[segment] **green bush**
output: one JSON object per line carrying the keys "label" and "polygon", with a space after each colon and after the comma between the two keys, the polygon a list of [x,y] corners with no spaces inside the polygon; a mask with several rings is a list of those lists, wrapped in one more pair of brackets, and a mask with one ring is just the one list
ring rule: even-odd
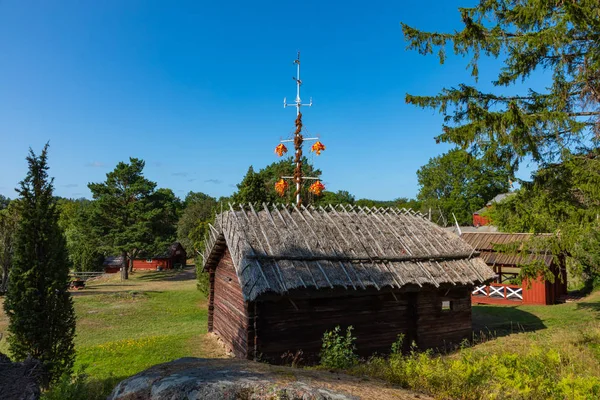
{"label": "green bush", "polygon": [[210,287],[210,280],[209,282],[210,275],[208,272],[204,272],[202,263],[196,263],[197,281],[196,285],[198,290],[207,298],[208,298]]}
{"label": "green bush", "polygon": [[332,331],[326,331],[322,340],[322,348],[320,354],[320,361],[321,365],[327,368],[344,369],[350,368],[358,363],[359,359],[355,352],[356,348],[354,343],[356,339],[352,334],[353,327],[349,326],[346,331],[346,335],[342,335],[340,326],[336,326]]}
{"label": "green bush", "polygon": [[388,358],[374,357],[367,362],[356,366],[351,371],[356,374],[364,374],[383,379],[403,387],[428,393],[442,399],[547,399],[585,399],[600,398],[600,377],[583,372],[567,352],[535,345],[523,354],[506,351],[491,353],[477,351],[472,348],[462,348],[457,354],[450,356],[441,356],[430,351],[422,352],[412,351],[406,356],[397,351],[399,344],[394,344],[392,353]]}
{"label": "green bush", "polygon": [[91,379],[84,373],[80,371],[72,375],[64,375],[47,391],[42,395],[41,400],[104,400],[109,394],[117,383],[118,379],[95,380]]}

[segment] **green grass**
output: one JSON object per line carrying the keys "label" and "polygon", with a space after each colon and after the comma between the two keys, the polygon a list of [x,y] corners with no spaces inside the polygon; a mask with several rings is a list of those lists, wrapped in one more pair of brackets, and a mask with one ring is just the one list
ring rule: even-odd
{"label": "green grass", "polygon": [[[118,381],[135,374],[153,365],[170,361],[186,356],[207,357],[221,356],[220,350],[206,337],[207,323],[207,308],[206,299],[196,288],[196,282],[192,271],[188,268],[183,272],[135,272],[128,281],[121,282],[117,274],[88,283],[85,289],[73,293],[77,322],[75,343],[76,355],[75,371],[85,371],[88,381],[101,388],[100,398],[106,395]],[[4,331],[7,324],[6,318],[0,310],[0,332]],[[7,341],[3,338],[0,342],[0,351],[8,352]]]}

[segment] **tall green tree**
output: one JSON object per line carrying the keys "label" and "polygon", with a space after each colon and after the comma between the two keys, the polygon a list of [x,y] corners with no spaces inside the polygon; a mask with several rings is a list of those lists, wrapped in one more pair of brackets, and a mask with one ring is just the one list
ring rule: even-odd
{"label": "tall green tree", "polygon": [[58,212],[53,192],[53,179],[49,179],[47,162],[48,144],[39,156],[30,151],[28,158],[29,172],[18,188],[20,220],[16,232],[13,262],[8,289],[4,304],[4,308],[9,318],[8,339],[11,353],[16,360],[23,360],[29,355],[42,361],[47,373],[48,382],[54,381],[64,373],[69,373],[72,369],[74,358],[75,315],[72,300],[68,291],[69,281],[69,260],[64,236],[58,224]]}
{"label": "tall green tree", "polygon": [[189,192],[184,201],[185,207],[177,225],[177,234],[178,240],[186,250],[188,255],[195,254],[202,249],[204,240],[209,222],[213,219],[217,204],[216,199],[210,196],[200,192]]}
{"label": "tall green tree", "polygon": [[102,253],[102,238],[99,230],[94,224],[93,215],[94,205],[91,201],[83,199],[74,200],[70,199],[60,199],[58,202],[60,213],[59,224],[64,231],[67,242],[67,247],[69,254],[69,260],[71,261],[73,269],[77,271],[101,271],[103,267],[104,256]]}
{"label": "tall green tree", "polygon": [[237,203],[258,203],[269,202],[272,198],[267,187],[267,183],[264,176],[254,171],[253,167],[250,166],[246,174],[242,180],[237,186],[238,190],[233,196],[233,201]]}
{"label": "tall green tree", "polygon": [[[276,182],[280,180],[282,176],[293,176],[295,166],[293,165],[292,156],[278,161],[274,162],[257,172],[251,166],[240,184],[237,185],[238,190],[232,197],[232,201],[236,203],[261,203],[265,202],[278,203],[288,203],[295,202],[293,194],[294,193],[293,184],[289,179],[290,187],[285,196],[281,197],[277,194],[274,188]],[[307,158],[303,157],[302,169],[304,176],[315,177],[321,177],[321,171],[313,167],[309,162]],[[304,204],[313,204],[319,199],[308,191],[308,183],[303,185],[301,192]]]}
{"label": "tall green tree", "polygon": [[5,208],[0,210],[0,296],[6,292],[8,285],[10,270],[12,266],[14,253],[16,231],[18,226],[19,214],[17,205],[17,201],[13,201]]}
{"label": "tall green tree", "polygon": [[[465,28],[455,32],[424,32],[404,24],[402,28],[409,48],[425,55],[437,52],[440,62],[444,62],[447,48],[451,45],[454,53],[468,58],[472,74],[478,80],[480,56],[490,56],[498,59],[502,65],[488,92],[464,83],[446,88],[435,96],[406,95],[407,103],[439,111],[446,118],[437,141],[452,143],[483,157],[493,165],[503,164],[513,172],[526,157],[535,160],[543,171],[556,165],[577,162],[576,172],[594,182],[594,165],[589,155],[597,154],[600,140],[600,6],[598,0],[480,0],[476,6],[459,9]],[[587,252],[589,256],[600,250],[600,240],[594,232],[596,222],[588,221],[590,210],[579,203],[573,212],[564,211],[545,215],[561,222],[553,227],[562,233],[557,236],[565,249],[585,243],[586,251],[571,248],[570,254]],[[530,216],[517,220],[523,230],[535,230],[548,223],[535,215],[541,206],[541,200],[567,207],[560,191],[546,188],[532,192]],[[549,81],[544,89],[534,89],[530,83],[532,77]],[[568,193],[577,193],[581,187],[568,186]],[[599,194],[591,192],[590,202],[596,202]],[[514,206],[518,198],[513,198],[511,202]],[[566,212],[569,217],[560,217]]]}
{"label": "tall green tree", "polygon": [[[105,182],[88,184],[95,201],[92,220],[94,224],[100,231],[105,251],[112,253],[120,253],[127,266],[132,267],[134,258],[143,254],[152,254],[163,252],[167,243],[174,240],[175,229],[165,229],[161,226],[161,222],[172,217],[165,216],[173,211],[165,211],[165,203],[171,195],[163,191],[156,191],[156,184],[144,177],[143,172],[145,161],[135,158],[131,158],[129,163],[122,162],[118,163],[115,169],[107,174]],[[128,279],[128,267],[123,267],[122,272],[123,279]]]}
{"label": "tall green tree", "polygon": [[446,225],[455,223],[452,215],[456,216],[457,222],[462,225],[472,225],[472,214],[483,207],[490,200],[498,194],[508,192],[510,172],[505,168],[490,165],[484,161],[472,156],[466,151],[459,149],[453,149],[443,155],[430,159],[428,163],[417,171],[418,182],[420,187],[417,198],[422,202],[422,206],[427,212],[431,211],[433,221]]}
{"label": "tall green tree", "polygon": [[[593,0],[566,1],[562,0],[481,0],[473,7],[459,8],[464,28],[453,33],[437,32],[424,32],[403,23],[402,27],[409,48],[426,55],[437,51],[440,62],[444,62],[447,48],[451,44],[455,54],[470,57],[469,66],[475,79],[479,74],[479,60],[482,55],[498,58],[503,63],[498,75],[492,83],[496,89],[488,92],[466,84],[451,87],[434,96],[418,96],[407,94],[406,101],[418,106],[437,110],[445,116],[442,132],[436,139],[479,152],[495,164],[502,162],[514,169],[527,156],[540,163],[556,161],[563,149],[583,148],[590,150],[597,147],[600,133],[600,2]],[[528,88],[529,78],[543,70],[551,80],[543,91]]]}

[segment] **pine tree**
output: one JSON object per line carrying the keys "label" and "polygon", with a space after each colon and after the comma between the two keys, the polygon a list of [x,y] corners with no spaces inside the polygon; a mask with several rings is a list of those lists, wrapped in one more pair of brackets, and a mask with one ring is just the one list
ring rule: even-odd
{"label": "pine tree", "polygon": [[[145,178],[143,174],[145,161],[130,157],[130,163],[120,162],[113,171],[109,172],[105,182],[87,184],[95,199],[92,220],[94,225],[101,233],[104,249],[112,254],[119,253],[132,268],[134,259],[141,254],[152,255],[165,250],[166,244],[174,242],[176,231],[176,211],[171,212],[176,206],[171,207],[167,204],[176,199],[170,190],[156,189],[156,183]],[[128,266],[122,269],[122,279],[128,279]]]}
{"label": "pine tree", "polygon": [[65,238],[58,224],[58,215],[56,200],[53,196],[53,179],[49,179],[47,160],[48,145],[47,143],[39,157],[31,150],[27,158],[29,170],[25,179],[20,182],[19,195],[20,220],[15,236],[14,258],[4,308],[9,318],[8,339],[12,356],[17,360],[22,360],[29,356],[42,361],[46,371],[46,383],[53,382],[63,374],[71,372],[74,359],[75,314],[71,297],[68,291],[69,277],[69,264]]}

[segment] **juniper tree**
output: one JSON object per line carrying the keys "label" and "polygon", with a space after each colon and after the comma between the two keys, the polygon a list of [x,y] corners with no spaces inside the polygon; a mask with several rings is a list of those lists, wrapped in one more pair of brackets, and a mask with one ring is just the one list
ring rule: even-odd
{"label": "juniper tree", "polygon": [[17,360],[22,360],[29,356],[41,360],[46,370],[48,382],[54,381],[64,373],[69,373],[72,369],[74,358],[75,315],[72,300],[68,291],[69,281],[69,263],[65,239],[58,223],[58,215],[56,200],[53,196],[53,179],[49,179],[47,162],[48,144],[38,157],[31,149],[27,159],[29,171],[17,190],[20,196],[19,201],[20,220],[16,230],[13,260],[8,289],[4,304],[4,308],[9,318],[8,339],[11,354]]}

